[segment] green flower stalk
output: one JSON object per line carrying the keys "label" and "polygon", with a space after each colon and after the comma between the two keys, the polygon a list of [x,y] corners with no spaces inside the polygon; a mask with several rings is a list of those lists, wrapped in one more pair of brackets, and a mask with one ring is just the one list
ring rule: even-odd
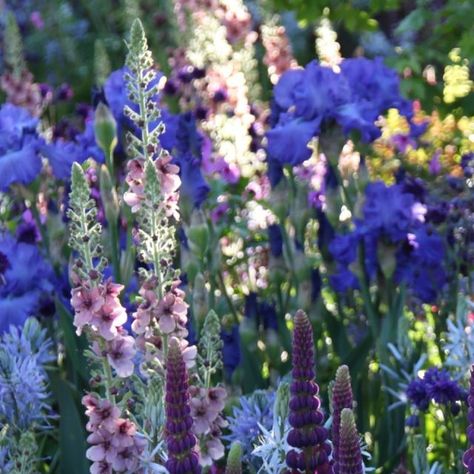
{"label": "green flower stalk", "polygon": [[242,474],[242,461],[241,463],[242,455],[242,448],[239,442],[234,442],[231,446],[228,456],[225,474]]}
{"label": "green flower stalk", "polygon": [[128,134],[128,153],[132,159],[128,163],[127,183],[129,188],[124,195],[124,200],[130,207],[136,218],[136,226],[133,232],[133,237],[138,250],[138,259],[147,265],[140,269],[142,287],[139,292],[142,299],[134,316],[132,327],[147,351],[147,360],[153,361],[156,370],[162,370],[166,355],[169,337],[173,336],[182,339],[187,336],[186,326],[188,305],[184,301],[184,292],[179,289],[179,270],[172,267],[176,249],[175,231],[174,222],[179,220],[178,200],[179,196],[178,189],[181,183],[178,173],[179,167],[171,163],[171,157],[160,147],[159,136],[164,130],[164,124],[159,120],[160,112],[157,104],[159,87],[157,75],[154,70],[152,58],[141,22],[136,19],[132,25],[128,46],[126,82],[131,105],[126,105],[124,111],[135,125],[134,132]]}
{"label": "green flower stalk", "polygon": [[23,44],[21,36],[15,17],[14,13],[8,13],[7,16],[4,35],[4,60],[8,69],[13,76],[20,78],[21,76],[27,69],[26,63],[24,59]]}
{"label": "green flower stalk", "polygon": [[107,262],[103,256],[103,250],[101,242],[102,238],[102,226],[97,220],[97,208],[94,201],[90,196],[90,189],[82,167],[78,163],[74,163],[72,167],[70,202],[70,206],[66,214],[70,220],[69,227],[70,236],[69,239],[69,246],[78,252],[78,256],[73,266],[73,270],[78,279],[89,280],[94,287],[101,278],[101,274]]}
{"label": "green flower stalk", "polygon": [[215,311],[211,310],[206,317],[199,342],[197,359],[198,371],[204,387],[208,389],[211,385],[211,376],[223,367],[221,350],[222,352],[223,343],[220,336],[221,326],[219,319]]}
{"label": "green flower stalk", "polygon": [[178,174],[178,167],[170,163],[171,158],[159,145],[159,136],[164,130],[164,123],[159,121],[160,113],[157,103],[158,89],[158,79],[153,67],[153,62],[141,22],[135,19],[131,28],[129,48],[126,63],[128,70],[126,77],[129,98],[133,106],[126,105],[124,112],[135,124],[138,131],[127,135],[129,145],[128,152],[132,159],[128,164],[127,182],[129,189],[124,196],[125,201],[136,215],[138,225],[134,236],[139,248],[139,260],[153,265],[153,269],[142,273],[143,279],[157,278],[157,293],[160,298],[164,295],[166,287],[172,284],[179,274],[171,267],[176,245],[174,236],[175,230],[169,218],[180,219],[177,205],[180,180]]}
{"label": "green flower stalk", "polygon": [[38,117],[46,104],[52,98],[52,94],[50,93],[43,96],[39,84],[34,83],[33,75],[29,71],[24,57],[22,37],[17,24],[15,16],[12,12],[7,12],[3,38],[3,52],[5,69],[0,79],[0,88],[6,93],[6,101],[15,105],[21,106],[29,110],[31,114]]}

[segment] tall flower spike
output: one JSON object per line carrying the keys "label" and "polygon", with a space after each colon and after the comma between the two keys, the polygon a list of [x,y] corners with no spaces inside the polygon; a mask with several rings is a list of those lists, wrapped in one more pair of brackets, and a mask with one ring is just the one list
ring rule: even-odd
{"label": "tall flower spike", "polygon": [[340,434],[339,459],[339,470],[340,474],[363,474],[364,470],[362,459],[359,437],[358,432],[356,427],[352,410],[348,408],[344,408],[341,413]]}
{"label": "tall flower spike", "polygon": [[337,369],[334,383],[332,391],[332,432],[333,456],[335,460],[334,469],[335,474],[339,474],[339,455],[340,433],[341,413],[343,409],[347,408],[352,409],[353,405],[353,397],[351,385],[351,380],[349,370],[346,365],[342,365]]}
{"label": "tall flower spike", "polygon": [[223,343],[220,336],[221,328],[220,322],[218,317],[214,310],[211,310],[206,317],[201,334],[198,349],[198,371],[203,383],[206,388],[210,388],[211,376],[223,367],[221,354]]}
{"label": "tall flower spike", "polygon": [[315,373],[313,332],[311,324],[304,311],[298,310],[294,318],[294,328],[292,348],[293,352],[292,359],[292,381],[290,389],[291,396],[289,406],[289,422],[292,428],[288,435],[288,444],[294,448],[287,453],[286,462],[291,474],[304,473],[308,474],[313,473],[321,474],[334,473],[330,461],[331,448],[327,431],[322,425],[324,417],[320,407],[321,403],[318,397],[319,387],[314,381]]}
{"label": "tall flower spike", "polygon": [[164,123],[159,120],[160,114],[157,104],[159,78],[153,67],[152,57],[148,47],[142,24],[136,19],[131,26],[129,49],[126,62],[127,69],[126,80],[130,104],[125,106],[124,112],[134,123],[136,129],[128,134],[130,160],[128,166],[127,182],[129,189],[123,198],[137,215],[138,230],[134,236],[139,245],[139,258],[144,262],[153,264],[153,271],[145,271],[145,279],[156,277],[158,281],[157,293],[160,299],[163,295],[165,286],[170,285],[178,277],[178,272],[172,268],[171,264],[176,245],[174,237],[175,230],[169,221],[170,216],[178,220],[179,214],[177,206],[180,181],[178,174],[178,167],[170,163],[171,158],[160,146],[158,137],[164,130]]}
{"label": "tall flower spike", "polygon": [[167,362],[165,407],[166,411],[166,419],[165,434],[168,453],[168,459],[165,466],[171,474],[194,474],[201,473],[198,454],[195,449],[196,438],[191,431],[193,421],[190,414],[188,383],[188,375],[178,339],[174,337],[170,339]]}
{"label": "tall flower spike", "polygon": [[242,448],[239,442],[234,442],[231,446],[228,456],[225,474],[242,474],[242,464],[241,460],[242,456]]}
{"label": "tall flower spike", "polygon": [[469,446],[463,457],[463,464],[469,474],[474,473],[474,363],[471,367],[470,388],[468,398],[468,420],[467,435]]}
{"label": "tall flower spike", "polygon": [[[100,281],[100,273],[106,265],[106,261],[102,256],[101,234],[102,230],[100,223],[96,220],[97,214],[97,208],[94,201],[90,196],[90,189],[83,170],[81,166],[75,162],[72,167],[72,180],[70,198],[70,206],[67,213],[70,220],[69,227],[70,234],[69,241],[69,246],[77,251],[79,255],[73,269],[76,274],[80,279],[89,280],[96,282]],[[99,259],[97,264],[95,259]]]}
{"label": "tall flower spike", "polygon": [[6,21],[4,37],[4,60],[6,65],[12,74],[17,77],[20,77],[25,70],[26,72],[26,64],[24,59],[23,46],[20,32],[15,17],[14,13],[8,13]]}
{"label": "tall flower spike", "polygon": [[164,124],[159,120],[160,112],[156,103],[159,82],[157,74],[153,69],[153,62],[152,55],[149,49],[143,26],[139,19],[136,19],[131,26],[130,39],[128,46],[129,51],[126,60],[128,70],[125,74],[129,98],[136,108],[126,105],[124,112],[139,128],[138,136],[132,134],[128,135],[132,156],[138,156],[145,159],[154,155],[158,141],[158,137],[164,130]]}

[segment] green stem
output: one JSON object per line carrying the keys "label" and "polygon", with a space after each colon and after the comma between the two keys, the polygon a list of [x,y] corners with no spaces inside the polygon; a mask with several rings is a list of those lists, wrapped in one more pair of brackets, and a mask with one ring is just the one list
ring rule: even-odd
{"label": "green stem", "polygon": [[118,222],[109,222],[110,233],[111,239],[111,251],[112,263],[114,270],[114,277],[117,282],[121,283],[122,281],[121,271],[120,264],[120,246],[119,237]]}
{"label": "green stem", "polygon": [[231,312],[233,316],[234,322],[239,325],[239,321],[238,314],[232,301],[227,291],[224,279],[221,271],[217,272],[218,279],[222,293],[224,296],[229,306]]}
{"label": "green stem", "polygon": [[[102,356],[102,367],[103,371],[106,394],[107,399],[113,404],[115,405],[116,401],[115,400],[115,396],[112,392],[113,381],[111,367],[108,360],[106,356]],[[105,343],[102,339],[99,343],[100,350],[103,352],[105,349]]]}

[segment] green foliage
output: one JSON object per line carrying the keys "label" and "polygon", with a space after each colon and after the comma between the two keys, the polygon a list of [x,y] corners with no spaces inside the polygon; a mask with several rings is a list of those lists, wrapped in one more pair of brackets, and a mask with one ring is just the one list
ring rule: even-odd
{"label": "green foliage", "polygon": [[94,44],[94,72],[95,80],[97,85],[103,85],[111,71],[111,66],[107,51],[103,41],[99,39],[97,39]]}

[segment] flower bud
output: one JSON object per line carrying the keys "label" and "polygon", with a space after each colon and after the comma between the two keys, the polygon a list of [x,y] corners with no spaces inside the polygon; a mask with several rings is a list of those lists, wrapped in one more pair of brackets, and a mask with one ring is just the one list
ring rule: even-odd
{"label": "flower bud", "polygon": [[107,106],[101,102],[98,105],[95,112],[94,129],[96,141],[108,159],[112,154],[117,144],[117,131],[116,122],[112,114]]}

